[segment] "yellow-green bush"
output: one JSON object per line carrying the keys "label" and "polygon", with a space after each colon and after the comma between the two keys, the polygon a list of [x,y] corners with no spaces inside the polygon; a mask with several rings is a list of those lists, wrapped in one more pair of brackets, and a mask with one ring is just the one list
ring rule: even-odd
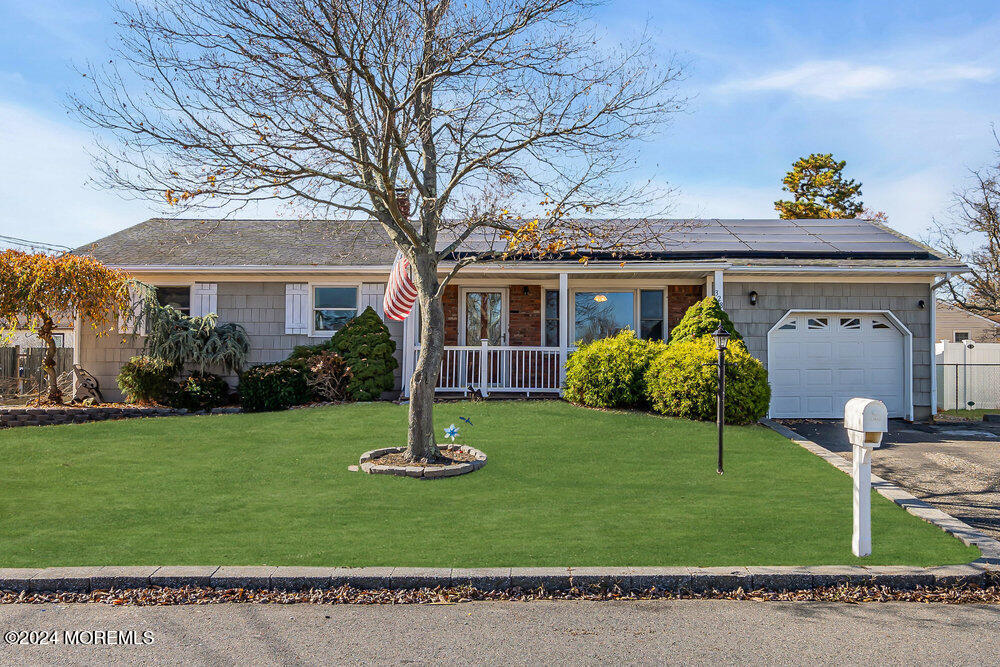
{"label": "yellow-green bush", "polygon": [[[698,420],[712,420],[716,419],[717,369],[714,364],[719,356],[713,340],[709,335],[698,338],[672,342],[651,361],[645,376],[647,398],[653,410],[666,415]],[[751,424],[766,415],[770,399],[770,390],[766,371],[761,363],[751,355],[741,341],[732,341],[727,350],[725,419],[728,424]]]}
{"label": "yellow-green bush", "polygon": [[579,347],[572,355],[567,363],[566,384],[564,395],[567,400],[592,407],[643,407],[647,406],[644,377],[652,358],[667,347],[661,342],[636,339],[634,332],[627,329],[613,337],[597,340]]}

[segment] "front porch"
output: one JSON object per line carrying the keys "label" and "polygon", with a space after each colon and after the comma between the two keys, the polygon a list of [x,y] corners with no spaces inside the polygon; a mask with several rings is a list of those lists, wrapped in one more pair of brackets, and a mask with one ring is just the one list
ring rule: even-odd
{"label": "front porch", "polygon": [[[467,276],[446,287],[443,300],[445,320],[445,347],[436,392],[463,395],[475,394],[558,395],[563,387],[565,362],[579,342],[610,336],[628,326],[643,338],[665,340],[690,306],[711,293],[722,299],[722,270],[702,268],[698,271],[666,273],[659,266],[657,271],[645,273],[635,269],[619,273],[593,272],[509,275],[492,279],[487,276]],[[404,322],[402,358],[402,396],[408,397],[409,383],[419,352],[419,327],[415,316]]]}

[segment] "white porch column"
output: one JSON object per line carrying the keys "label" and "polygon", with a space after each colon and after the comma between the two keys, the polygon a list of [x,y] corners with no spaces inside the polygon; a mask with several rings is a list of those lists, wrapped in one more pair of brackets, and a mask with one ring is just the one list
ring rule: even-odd
{"label": "white porch column", "polygon": [[714,273],[714,277],[712,287],[712,294],[715,296],[719,303],[720,307],[724,307],[724,287],[723,270],[716,270]]}
{"label": "white porch column", "polygon": [[562,387],[565,383],[566,376],[565,365],[568,357],[569,337],[569,325],[568,318],[569,314],[568,299],[568,273],[559,273],[559,359],[560,369],[559,373],[560,385],[560,395],[562,395]]}
{"label": "white porch column", "polygon": [[402,384],[402,395],[405,399],[409,397],[409,383],[412,376],[415,364],[415,337],[418,329],[416,322],[419,307],[415,305],[413,310],[403,321],[403,349],[402,372],[401,380]]}

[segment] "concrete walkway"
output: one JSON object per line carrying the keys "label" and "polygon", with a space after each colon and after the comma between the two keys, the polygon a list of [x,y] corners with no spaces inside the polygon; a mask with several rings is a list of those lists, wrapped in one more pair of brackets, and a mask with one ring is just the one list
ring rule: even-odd
{"label": "concrete walkway", "polygon": [[963,606],[904,603],[768,603],[692,600],[679,601],[474,603],[445,606],[209,605],[201,607],[113,607],[106,605],[14,605],[0,607],[0,624],[4,631],[58,629],[150,632],[152,644],[109,646],[0,646],[0,664],[193,664],[226,665],[397,663],[438,664],[883,664],[997,664],[1000,660],[1000,606]]}

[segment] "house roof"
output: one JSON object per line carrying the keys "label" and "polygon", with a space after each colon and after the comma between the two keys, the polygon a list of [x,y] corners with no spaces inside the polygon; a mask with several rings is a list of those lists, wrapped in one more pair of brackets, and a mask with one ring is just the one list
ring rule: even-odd
{"label": "house roof", "polygon": [[[390,265],[397,251],[378,224],[365,221],[337,220],[218,220],[153,218],[79,248],[75,252],[90,254],[106,264],[131,267],[360,266]],[[674,261],[721,260],[741,265],[859,265],[900,266],[956,269],[961,263],[882,224],[856,219],[782,220],[709,219],[644,221],[656,231],[656,242],[628,251],[628,258],[667,262]],[[484,235],[471,238],[459,250],[457,255],[492,248],[492,239]]]}

